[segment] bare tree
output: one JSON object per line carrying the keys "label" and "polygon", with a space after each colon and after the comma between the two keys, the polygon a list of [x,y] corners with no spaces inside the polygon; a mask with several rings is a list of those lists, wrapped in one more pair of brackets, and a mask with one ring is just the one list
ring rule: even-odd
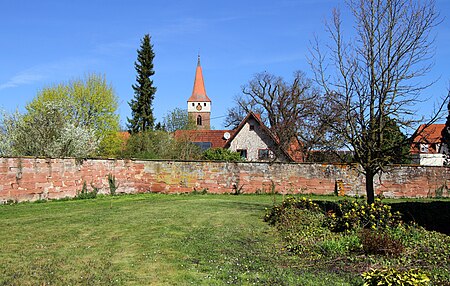
{"label": "bare tree", "polygon": [[[392,159],[387,154],[405,142],[386,142],[385,137],[392,125],[388,119],[394,120],[403,130],[424,119],[415,117],[414,104],[420,101],[420,92],[433,83],[421,83],[419,79],[430,70],[433,53],[433,39],[432,30],[439,22],[439,16],[435,9],[434,0],[417,1],[413,0],[349,0],[348,5],[354,17],[355,38],[347,43],[344,39],[339,11],[334,10],[331,23],[326,25],[327,31],[331,37],[332,43],[328,45],[328,54],[323,54],[317,40],[312,49],[311,65],[315,72],[316,80],[326,93],[335,95],[334,99],[343,112],[344,124],[332,126],[355,156],[355,160],[361,165],[366,181],[367,199],[369,203],[374,201],[374,176],[383,170]],[[440,106],[435,115],[442,111]],[[332,68],[332,74],[327,72]],[[434,116],[430,122],[438,117]]]}
{"label": "bare tree", "polygon": [[[236,106],[228,110],[228,115],[226,122],[228,126],[237,126],[249,111],[260,114],[263,122],[271,128],[272,132],[276,135],[280,142],[280,148],[287,150],[295,146],[301,150],[290,150],[301,153],[305,162],[311,150],[320,146],[324,146],[326,139],[330,137],[328,133],[329,128],[323,124],[323,119],[326,117],[329,123],[331,116],[325,114],[337,114],[329,109],[332,106],[328,100],[328,96],[323,96],[319,95],[318,91],[314,86],[312,80],[308,79],[304,73],[298,71],[294,73],[292,82],[286,82],[283,78],[275,76],[266,72],[256,74],[248,83],[242,87],[242,95],[236,98]],[[293,140],[297,140],[301,143],[292,145]]]}

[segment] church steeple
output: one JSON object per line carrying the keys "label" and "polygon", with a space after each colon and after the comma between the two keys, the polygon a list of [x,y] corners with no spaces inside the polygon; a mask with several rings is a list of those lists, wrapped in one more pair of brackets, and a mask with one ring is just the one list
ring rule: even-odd
{"label": "church steeple", "polygon": [[200,62],[200,55],[198,55],[198,59],[195,76],[193,89],[192,93],[187,102],[188,104],[188,113],[191,118],[195,121],[198,129],[210,130],[210,119],[211,105],[211,101],[207,95],[206,92],[202,70]]}
{"label": "church steeple", "polygon": [[202,68],[200,62],[200,55],[198,55],[198,59],[193,89],[191,97],[188,100],[188,102],[195,102],[199,101],[206,102],[211,102],[206,93],[205,85],[204,84],[204,80],[202,72]]}

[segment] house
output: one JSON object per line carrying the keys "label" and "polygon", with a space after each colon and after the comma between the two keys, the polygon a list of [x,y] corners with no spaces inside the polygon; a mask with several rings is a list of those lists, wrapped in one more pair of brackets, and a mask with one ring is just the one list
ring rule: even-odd
{"label": "house", "polygon": [[286,148],[281,148],[279,141],[272,131],[262,122],[260,116],[250,111],[234,131],[233,135],[228,139],[224,147],[233,151],[240,153],[242,157],[250,161],[270,161],[293,162],[301,162],[302,160],[300,148],[300,145],[296,139]]}
{"label": "house", "polygon": [[412,162],[418,164],[426,166],[441,166],[446,165],[446,160],[448,152],[448,149],[443,139],[443,131],[445,127],[445,124],[429,124],[431,125],[422,124],[416,131],[413,137],[413,141],[411,145],[411,150]]}
{"label": "house", "polygon": [[188,115],[196,122],[197,130],[178,130],[174,133],[174,137],[178,140],[187,140],[197,145],[203,150],[211,148],[226,148],[240,153],[242,157],[249,161],[268,161],[291,162],[302,162],[301,150],[301,145],[297,140],[293,140],[291,144],[286,148],[281,148],[279,141],[272,131],[266,127],[258,114],[251,112],[250,111],[235,130],[210,130],[210,119],[212,100],[207,96],[199,57],[198,59],[194,83],[194,87],[191,95],[187,101],[188,109]]}

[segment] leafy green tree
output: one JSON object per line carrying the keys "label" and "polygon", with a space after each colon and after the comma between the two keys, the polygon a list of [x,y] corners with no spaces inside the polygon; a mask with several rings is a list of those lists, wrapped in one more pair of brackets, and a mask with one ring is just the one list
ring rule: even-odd
{"label": "leafy green tree", "polygon": [[150,37],[147,33],[142,40],[140,48],[137,52],[138,53],[137,60],[135,63],[135,69],[137,73],[136,80],[136,84],[132,85],[134,92],[134,98],[129,103],[132,113],[132,119],[128,118],[128,128],[130,133],[135,133],[143,131],[152,130],[154,126],[153,106],[152,106],[156,89],[153,85],[153,81],[150,77],[154,75],[153,64],[153,60],[155,55],[153,51],[153,45],[150,44]]}
{"label": "leafy green tree", "polygon": [[117,113],[118,104],[118,100],[113,90],[112,86],[107,83],[105,77],[100,75],[92,74],[87,76],[83,79],[79,79],[43,89],[26,107],[27,112],[24,116],[24,120],[29,122],[35,119],[38,113],[47,113],[49,105],[53,105],[59,109],[58,114],[66,121],[71,123],[75,127],[93,131],[95,136],[95,141],[99,142],[97,150],[90,155],[98,155],[109,154],[113,149],[117,148],[113,141],[119,130],[119,117]]}
{"label": "leafy green tree", "polygon": [[2,110],[0,114],[1,115],[0,122],[0,156],[5,157],[10,156],[14,156],[14,149],[13,147],[14,143],[12,134],[16,128],[17,124],[21,118],[21,114],[17,111],[14,113],[9,113],[3,110]]}
{"label": "leafy green tree", "polygon": [[182,140],[175,140],[171,134],[165,131],[153,131],[149,130],[147,131],[131,134],[131,137],[128,139],[124,154],[124,157],[144,159],[164,159],[187,160],[199,159],[201,155],[201,152],[199,148],[190,142]]}
{"label": "leafy green tree", "polygon": [[188,114],[187,110],[179,108],[176,108],[169,112],[168,112],[164,118],[163,122],[165,130],[169,132],[174,132],[177,130],[193,130],[197,128],[197,127],[196,123],[192,117],[188,116]]}
{"label": "leafy green tree", "polygon": [[228,150],[230,149],[218,148],[213,148],[206,150],[202,155],[202,159],[206,160],[217,161],[236,162],[243,161],[243,159],[239,153]]}

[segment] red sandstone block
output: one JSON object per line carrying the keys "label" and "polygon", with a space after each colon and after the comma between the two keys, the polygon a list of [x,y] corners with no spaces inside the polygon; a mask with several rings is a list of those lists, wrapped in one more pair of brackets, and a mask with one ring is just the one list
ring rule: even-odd
{"label": "red sandstone block", "polygon": [[64,186],[63,185],[62,181],[52,181],[51,184],[54,188],[60,187]]}
{"label": "red sandstone block", "polygon": [[149,191],[154,192],[162,192],[166,191],[167,184],[166,186],[166,184],[155,183],[151,184],[151,185],[149,189]]}
{"label": "red sandstone block", "polygon": [[15,189],[10,191],[10,196],[15,197],[13,198],[29,197],[37,193],[41,193],[40,191],[36,190],[31,190]]}
{"label": "red sandstone block", "polygon": [[68,181],[64,180],[63,182],[62,180],[62,186],[65,187],[74,187],[78,185],[75,181]]}
{"label": "red sandstone block", "polygon": [[31,190],[29,189],[34,190],[36,187],[36,183],[34,182],[23,182],[19,181],[18,184],[18,188],[24,190]]}

